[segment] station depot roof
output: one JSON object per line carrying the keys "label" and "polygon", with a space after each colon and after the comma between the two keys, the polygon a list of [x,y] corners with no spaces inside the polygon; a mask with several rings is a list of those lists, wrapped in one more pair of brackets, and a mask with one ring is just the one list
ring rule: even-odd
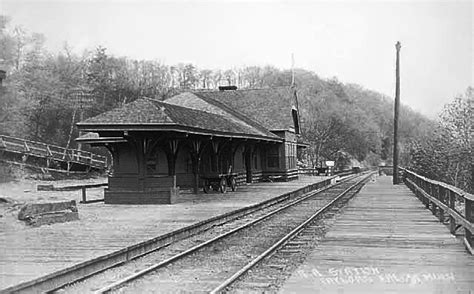
{"label": "station depot roof", "polygon": [[255,89],[233,90],[215,91],[205,90],[181,93],[166,100],[166,102],[212,113],[230,115],[249,124],[260,130],[281,131],[290,131],[295,132],[296,127],[293,110],[296,110],[296,120],[299,127],[298,106],[296,92],[294,88],[288,87],[277,87],[275,88]]}
{"label": "station depot roof", "polygon": [[[250,123],[224,111],[219,113],[200,110],[147,98],[142,98],[133,102],[78,123],[77,124],[78,128],[84,131],[94,132],[105,131],[160,131],[179,132],[191,134],[219,136],[226,137],[265,140],[263,141],[281,142],[283,139],[275,135],[265,128],[254,123]],[[120,142],[120,138],[110,138],[87,135],[77,139],[77,141],[85,143],[98,143],[107,140],[111,142],[115,141]]]}

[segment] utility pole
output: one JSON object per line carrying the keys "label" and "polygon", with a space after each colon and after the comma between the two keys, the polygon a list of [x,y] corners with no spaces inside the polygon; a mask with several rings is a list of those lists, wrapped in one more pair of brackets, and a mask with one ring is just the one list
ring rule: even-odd
{"label": "utility pole", "polygon": [[5,71],[1,69],[0,70],[0,89],[2,86],[3,81],[6,77],[6,71]]}
{"label": "utility pole", "polygon": [[399,184],[398,169],[398,159],[399,155],[398,146],[398,119],[399,115],[400,93],[400,66],[399,57],[401,45],[399,41],[395,44],[396,50],[396,86],[395,95],[394,118],[394,136],[393,159],[393,185]]}
{"label": "utility pole", "polygon": [[[72,119],[70,132],[68,141],[66,149],[68,149],[70,145],[71,140],[75,122],[75,116],[77,111],[79,111],[79,121],[84,121],[84,110],[91,107],[93,102],[93,98],[89,90],[81,88],[77,88],[72,90],[69,94],[70,98],[74,105],[74,111]],[[82,144],[78,144],[77,150],[82,150]],[[83,135],[82,131],[79,131],[79,136]]]}

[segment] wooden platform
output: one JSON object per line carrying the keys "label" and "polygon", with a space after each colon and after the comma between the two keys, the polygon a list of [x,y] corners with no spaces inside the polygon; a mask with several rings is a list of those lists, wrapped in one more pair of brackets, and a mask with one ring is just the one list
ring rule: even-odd
{"label": "wooden platform", "polygon": [[[120,249],[182,228],[210,218],[261,202],[324,180],[327,177],[315,177],[303,176],[298,180],[289,182],[269,183],[258,183],[238,187],[237,192],[200,194],[182,193],[175,205],[108,205],[103,203],[85,204],[78,204],[79,221],[42,226],[37,228],[28,227],[15,219],[17,214],[9,213],[0,218],[0,290],[19,283],[33,279],[102,255],[108,254]],[[80,200],[81,191],[39,191],[28,193],[30,198],[34,196],[39,199]],[[88,191],[91,198],[103,197],[103,188],[96,188]],[[5,192],[5,196],[15,197]]]}
{"label": "wooden platform", "polygon": [[287,281],[280,291],[284,293],[439,293],[474,293],[474,257],[468,254],[461,241],[451,235],[448,228],[440,223],[404,185],[393,186],[391,177],[383,176],[365,186],[357,197],[351,201],[321,242],[307,259]]}

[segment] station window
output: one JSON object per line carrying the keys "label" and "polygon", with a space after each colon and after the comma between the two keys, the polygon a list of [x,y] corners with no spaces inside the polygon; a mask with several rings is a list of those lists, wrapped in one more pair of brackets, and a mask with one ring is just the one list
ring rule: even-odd
{"label": "station window", "polygon": [[267,163],[269,168],[278,168],[279,166],[279,150],[278,146],[271,146],[267,151]]}
{"label": "station window", "polygon": [[146,170],[147,174],[151,175],[155,173],[156,172],[157,162],[157,158],[151,158],[146,161]]}
{"label": "station window", "polygon": [[193,167],[192,160],[191,156],[188,155],[186,159],[186,173],[192,173],[193,171]]}

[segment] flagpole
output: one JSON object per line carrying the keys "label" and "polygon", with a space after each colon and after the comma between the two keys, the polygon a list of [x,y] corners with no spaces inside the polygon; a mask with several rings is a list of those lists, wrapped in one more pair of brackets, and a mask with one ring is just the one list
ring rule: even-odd
{"label": "flagpole", "polygon": [[292,75],[291,86],[292,88],[295,84],[295,80],[294,67],[294,55],[292,52],[291,57],[291,71]]}

